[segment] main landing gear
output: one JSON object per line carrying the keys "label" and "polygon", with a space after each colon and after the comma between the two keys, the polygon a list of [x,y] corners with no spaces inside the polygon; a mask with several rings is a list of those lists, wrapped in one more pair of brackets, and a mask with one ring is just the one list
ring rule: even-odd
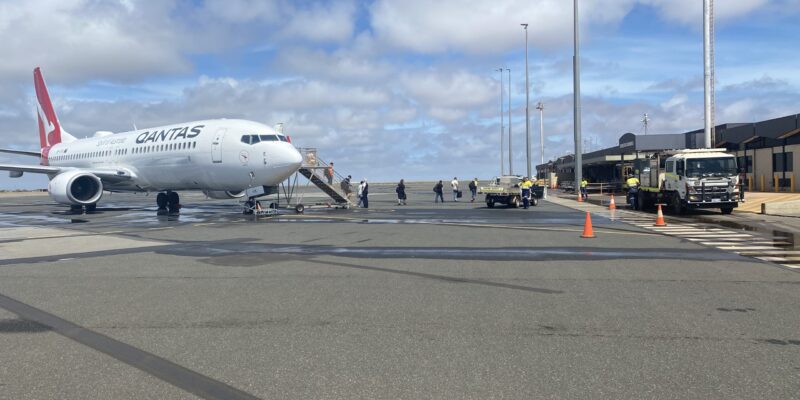
{"label": "main landing gear", "polygon": [[97,205],[96,203],[91,203],[93,204],[79,205],[71,205],[70,208],[70,212],[73,214],[95,213]]}
{"label": "main landing gear", "polygon": [[174,214],[178,214],[181,207],[179,201],[179,197],[178,193],[170,191],[165,192],[167,193],[162,192],[157,194],[156,200],[158,208],[157,215]]}

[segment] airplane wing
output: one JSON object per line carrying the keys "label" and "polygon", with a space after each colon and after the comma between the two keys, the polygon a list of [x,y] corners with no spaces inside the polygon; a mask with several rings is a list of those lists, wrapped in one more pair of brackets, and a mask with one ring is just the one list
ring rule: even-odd
{"label": "airplane wing", "polygon": [[0,170],[4,170],[14,172],[27,173],[38,173],[52,175],[56,175],[62,172],[73,170],[77,170],[93,174],[103,181],[110,182],[119,182],[129,180],[134,178],[133,173],[126,169],[110,169],[106,168],[100,169],[67,167],[43,166],[16,164],[0,164]]}
{"label": "airplane wing", "polygon": [[41,153],[39,152],[27,151],[11,149],[4,149],[0,148],[0,153],[8,153],[13,154],[30,156],[37,157],[41,157]]}

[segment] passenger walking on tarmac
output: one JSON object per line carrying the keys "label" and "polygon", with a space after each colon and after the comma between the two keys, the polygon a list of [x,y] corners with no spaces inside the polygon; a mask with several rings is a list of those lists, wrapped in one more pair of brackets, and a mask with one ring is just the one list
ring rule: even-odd
{"label": "passenger walking on tarmac", "polygon": [[458,201],[459,183],[457,179],[457,177],[454,177],[450,184],[453,192],[453,201],[456,202]]}
{"label": "passenger walking on tarmac", "polygon": [[363,208],[368,208],[368,195],[369,191],[368,186],[369,186],[367,180],[365,179],[367,178],[363,179],[361,184],[359,188],[359,190],[361,194],[360,199],[360,203],[363,204]]}
{"label": "passenger walking on tarmac", "polygon": [[439,180],[437,184],[434,186],[433,190],[435,193],[435,203],[439,203],[440,198],[442,203],[444,203],[443,194],[443,184],[442,180]]}
{"label": "passenger walking on tarmac", "polygon": [[521,195],[523,202],[523,208],[528,209],[530,204],[531,188],[533,186],[533,182],[526,177],[524,177],[523,182],[519,185],[521,189]]}
{"label": "passenger walking on tarmac", "polygon": [[477,178],[474,178],[469,184],[468,186],[470,190],[471,194],[471,202],[474,202],[476,198],[477,194],[478,180]]}
{"label": "passenger walking on tarmac", "polygon": [[583,178],[580,183],[580,189],[581,195],[584,200],[588,199],[588,193],[587,189],[588,185],[588,180],[585,178]]}
{"label": "passenger walking on tarmac", "polygon": [[397,197],[398,205],[406,205],[407,196],[406,196],[404,180],[402,179],[401,179],[396,188]]}
{"label": "passenger walking on tarmac", "polygon": [[333,184],[334,170],[334,163],[330,162],[329,166],[327,167],[325,171],[325,175],[328,181],[328,184],[331,185]]}
{"label": "passenger walking on tarmac", "polygon": [[350,175],[349,174],[346,178],[341,181],[340,186],[342,191],[345,195],[346,199],[350,202],[352,202],[352,192],[351,179],[352,179]]}
{"label": "passenger walking on tarmac", "polygon": [[362,204],[362,193],[364,185],[364,180],[361,180],[359,185],[357,189],[357,192],[358,202],[356,206],[356,207],[360,207]]}

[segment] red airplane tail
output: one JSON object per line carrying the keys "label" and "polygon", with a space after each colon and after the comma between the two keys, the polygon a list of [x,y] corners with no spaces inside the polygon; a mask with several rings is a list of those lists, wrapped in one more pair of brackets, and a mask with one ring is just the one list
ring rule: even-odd
{"label": "red airplane tail", "polygon": [[43,78],[39,67],[34,69],[34,83],[37,100],[37,108],[40,143],[42,150],[46,149],[62,141],[62,131]]}

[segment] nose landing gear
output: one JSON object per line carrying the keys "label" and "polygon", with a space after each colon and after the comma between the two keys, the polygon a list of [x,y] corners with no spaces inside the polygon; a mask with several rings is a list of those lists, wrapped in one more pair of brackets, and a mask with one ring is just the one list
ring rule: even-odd
{"label": "nose landing gear", "polygon": [[178,193],[170,191],[165,192],[167,193],[162,192],[157,194],[156,200],[158,208],[158,215],[174,214],[178,214],[181,207],[179,201],[179,197]]}

